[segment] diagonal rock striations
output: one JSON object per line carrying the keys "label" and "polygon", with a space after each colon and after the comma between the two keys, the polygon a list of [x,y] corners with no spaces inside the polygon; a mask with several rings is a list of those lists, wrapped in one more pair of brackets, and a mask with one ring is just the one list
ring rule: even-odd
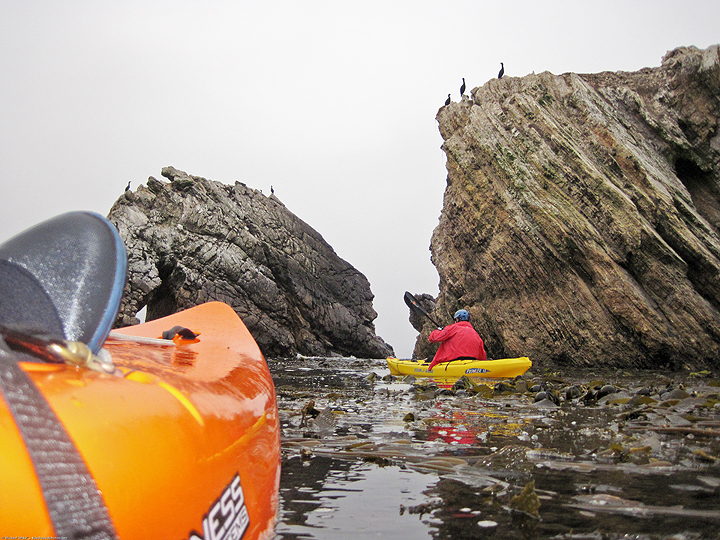
{"label": "diagonal rock striations", "polygon": [[[472,97],[439,109],[437,117],[447,159],[448,176],[442,213],[431,243],[432,259],[440,275],[440,289],[435,314],[448,320],[456,308],[467,307],[493,358],[530,355],[537,365],[604,365],[636,367],[720,365],[720,46],[703,50],[688,46],[668,52],[659,67],[632,72],[554,75],[548,72],[517,78],[494,79],[472,91]],[[430,328],[427,324],[416,342],[415,356],[432,354],[425,340]]]}
{"label": "diagonal rock striations", "polygon": [[116,201],[108,217],[117,227],[129,252],[129,278],[117,323],[121,326],[137,323],[136,313],[147,305],[147,321],[205,302],[215,300],[227,302],[240,315],[267,357],[351,355],[366,358],[383,358],[392,354],[392,349],[375,334],[373,322],[377,315],[372,306],[373,295],[368,280],[347,262],[340,258],[318,233],[288,210],[273,194],[269,197],[237,181],[233,187],[167,167],[161,172],[170,182],[160,181],[152,177],[134,192],[126,192]]}

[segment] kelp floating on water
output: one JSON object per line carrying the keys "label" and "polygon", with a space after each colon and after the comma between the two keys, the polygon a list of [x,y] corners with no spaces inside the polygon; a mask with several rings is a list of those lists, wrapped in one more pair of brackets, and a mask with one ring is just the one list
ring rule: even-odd
{"label": "kelp floating on water", "polygon": [[[284,460],[302,459],[311,469],[315,459],[364,462],[383,467],[398,467],[436,477],[438,482],[431,492],[444,500],[444,506],[431,509],[433,524],[441,529],[459,519],[491,523],[499,537],[521,527],[542,530],[552,522],[552,531],[574,530],[638,532],[655,526],[655,522],[639,527],[628,516],[686,516],[692,519],[692,530],[715,530],[720,519],[716,509],[720,504],[720,387],[713,377],[678,374],[672,378],[648,373],[586,372],[563,378],[554,373],[502,381],[429,381],[388,377],[372,363],[336,364],[338,369],[315,371],[305,363],[301,376],[294,379],[286,367],[277,382],[282,427]],[[302,412],[311,400],[313,409],[333,418],[332,432],[302,422]],[[632,501],[624,507],[643,511],[614,511],[612,506],[599,508],[606,496]],[[325,386],[318,388],[316,376],[321,372]],[[467,505],[473,512],[459,511]]]}

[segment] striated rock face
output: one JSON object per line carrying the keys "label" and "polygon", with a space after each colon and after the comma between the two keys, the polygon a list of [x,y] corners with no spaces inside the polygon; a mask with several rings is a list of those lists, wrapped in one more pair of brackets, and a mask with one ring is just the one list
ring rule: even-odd
{"label": "striated rock face", "polygon": [[151,178],[134,192],[127,192],[117,200],[108,217],[117,227],[129,251],[129,278],[117,323],[119,327],[137,323],[136,313],[147,305],[147,321],[205,302],[216,300],[229,303],[241,317],[267,357],[286,357],[297,353],[314,356],[352,355],[365,358],[382,358],[392,354],[392,349],[375,334],[373,321],[376,317],[369,283],[363,275],[339,257],[317,232],[290,212],[273,194],[269,197],[240,183],[229,186],[166,167],[161,173],[170,183]]}
{"label": "striated rock face", "polygon": [[[605,365],[642,367],[720,365],[720,47],[675,49],[664,56],[661,67],[633,72],[554,75],[548,72],[519,78],[494,79],[473,90],[472,97],[439,109],[437,117],[447,157],[448,178],[440,221],[432,237],[432,258],[441,278],[435,316],[449,322],[454,310],[468,307],[474,324],[485,340],[491,358],[530,355],[536,365]],[[415,347],[416,357],[432,353],[425,340],[431,326],[427,323]]]}

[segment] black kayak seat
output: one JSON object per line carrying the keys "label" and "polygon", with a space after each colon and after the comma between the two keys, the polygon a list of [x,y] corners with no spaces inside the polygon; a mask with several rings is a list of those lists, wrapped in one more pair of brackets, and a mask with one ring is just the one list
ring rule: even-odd
{"label": "black kayak seat", "polygon": [[100,350],[117,316],[125,284],[127,268],[127,251],[116,229],[104,216],[91,212],[69,212],[43,222],[21,233],[0,245],[0,325],[44,333],[48,336],[83,342],[95,353]]}

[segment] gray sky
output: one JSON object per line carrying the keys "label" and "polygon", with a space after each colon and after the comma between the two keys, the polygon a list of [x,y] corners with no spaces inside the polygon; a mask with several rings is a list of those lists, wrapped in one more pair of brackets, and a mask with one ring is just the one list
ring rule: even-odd
{"label": "gray sky", "polygon": [[319,231],[339,255],[367,276],[375,293],[376,330],[403,358],[410,355],[415,338],[402,297],[403,291],[437,293],[438,276],[429,259],[430,236],[438,220],[446,178],[445,161],[435,116],[449,92],[457,102],[462,76],[470,90],[496,76],[502,60],[508,77],[539,73],[630,71],[659,65],[665,52],[683,44],[705,48],[720,41],[720,1],[650,1],[374,1],[203,1],[0,0],[0,241],[61,212],[84,209],[106,214],[129,180],[135,188],[168,165],[227,184],[238,180],[269,194],[270,186],[291,211]]}

